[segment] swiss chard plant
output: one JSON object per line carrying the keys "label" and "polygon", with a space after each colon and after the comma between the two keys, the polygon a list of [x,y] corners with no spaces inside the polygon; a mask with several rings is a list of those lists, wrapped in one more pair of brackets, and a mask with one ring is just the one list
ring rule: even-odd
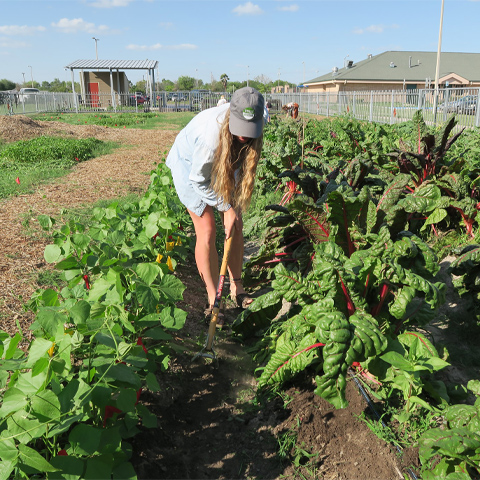
{"label": "swiss chard plant", "polygon": [[434,255],[426,244],[418,237],[408,232],[401,232],[393,237],[386,225],[377,228],[377,214],[375,205],[366,187],[359,194],[350,188],[339,187],[328,194],[326,205],[319,205],[300,197],[290,203],[281,212],[288,215],[289,227],[282,229],[284,240],[276,242],[277,247],[288,242],[273,271],[272,291],[256,300],[237,320],[234,326],[237,332],[247,335],[271,325],[284,299],[295,304],[291,316],[273,324],[278,336],[276,344],[259,380],[261,386],[284,381],[313,363],[323,367],[323,375],[317,377],[317,393],[338,407],[346,405],[344,394],[347,368],[354,362],[361,362],[381,354],[387,346],[389,337],[395,336],[409,325],[427,323],[433,316],[436,308],[444,301],[444,285],[432,280],[439,268]]}

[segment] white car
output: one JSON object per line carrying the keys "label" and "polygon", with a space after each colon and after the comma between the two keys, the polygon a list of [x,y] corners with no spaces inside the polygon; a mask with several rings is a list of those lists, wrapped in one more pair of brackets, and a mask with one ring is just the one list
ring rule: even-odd
{"label": "white car", "polygon": [[19,92],[19,101],[22,103],[33,102],[36,94],[40,92],[39,89],[35,88],[21,88]]}

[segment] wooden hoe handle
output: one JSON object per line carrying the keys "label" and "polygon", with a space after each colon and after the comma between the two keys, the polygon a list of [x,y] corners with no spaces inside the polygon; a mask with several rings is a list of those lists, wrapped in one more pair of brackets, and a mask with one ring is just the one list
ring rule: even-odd
{"label": "wooden hoe handle", "polygon": [[206,345],[206,350],[211,350],[215,333],[218,316],[222,298],[222,295],[225,278],[227,271],[228,262],[232,243],[233,237],[235,233],[235,228],[233,228],[230,237],[225,241],[223,258],[220,270],[219,278],[216,295],[209,327]]}

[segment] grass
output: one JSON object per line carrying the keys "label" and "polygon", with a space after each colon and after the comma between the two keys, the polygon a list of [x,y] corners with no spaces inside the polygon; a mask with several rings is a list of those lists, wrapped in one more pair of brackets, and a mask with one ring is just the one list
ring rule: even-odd
{"label": "grass", "polygon": [[111,152],[117,145],[112,142],[104,142],[93,138],[83,139],[74,139],[42,136],[33,139],[14,142],[0,146],[0,198],[6,198],[13,195],[29,193],[37,186],[67,174],[76,163],[100,156]]}
{"label": "grass", "polygon": [[58,121],[73,125],[94,125],[105,126],[113,128],[123,128],[156,129],[162,130],[171,129],[182,129],[196,114],[189,112],[140,112],[138,113],[101,113],[67,114],[63,113],[59,114],[40,114],[32,116],[31,118],[38,121]]}

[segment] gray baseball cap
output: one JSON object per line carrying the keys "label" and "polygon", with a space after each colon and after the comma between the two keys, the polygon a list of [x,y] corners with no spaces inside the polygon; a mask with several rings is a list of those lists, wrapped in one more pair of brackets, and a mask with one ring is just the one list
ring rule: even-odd
{"label": "gray baseball cap", "polygon": [[263,129],[264,122],[263,118],[264,112],[264,98],[257,90],[251,87],[244,87],[234,92],[230,102],[230,116],[229,125],[230,131],[233,135],[238,136],[252,138],[257,138],[261,136]]}

